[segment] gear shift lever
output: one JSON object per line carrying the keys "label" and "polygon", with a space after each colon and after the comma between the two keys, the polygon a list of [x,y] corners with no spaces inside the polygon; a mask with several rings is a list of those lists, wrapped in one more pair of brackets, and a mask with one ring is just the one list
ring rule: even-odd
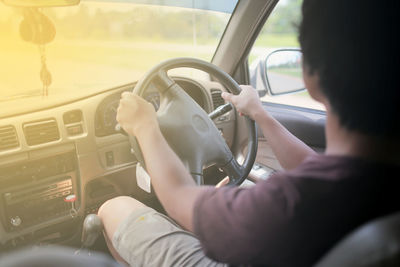
{"label": "gear shift lever", "polygon": [[103,224],[99,216],[98,216],[94,214],[91,214],[87,215],[83,223],[82,235],[81,239],[82,245],[82,247],[87,248],[89,248],[94,245],[95,242],[99,236],[102,232],[103,228]]}

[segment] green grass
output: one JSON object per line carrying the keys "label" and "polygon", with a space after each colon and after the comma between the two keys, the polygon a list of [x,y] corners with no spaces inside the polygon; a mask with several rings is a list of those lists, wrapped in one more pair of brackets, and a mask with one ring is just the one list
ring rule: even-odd
{"label": "green grass", "polygon": [[[209,60],[210,54],[195,51],[187,49],[181,49],[178,47],[175,49],[168,49],[162,46],[164,45],[154,46],[144,44],[144,45],[128,47],[124,46],[120,47],[118,44],[113,44],[109,46],[97,46],[89,47],[78,44],[74,44],[67,46],[60,46],[52,50],[49,46],[49,59],[57,57],[57,59],[70,59],[77,60],[77,62],[82,61],[93,63],[106,64],[111,64],[109,66],[130,68],[136,70],[147,70],[164,59],[176,57],[196,57]],[[64,55],[58,52],[58,51],[65,51]]]}
{"label": "green grass", "polygon": [[269,47],[273,48],[286,47],[299,47],[299,43],[297,39],[297,36],[293,34],[261,34],[257,39],[255,43],[255,47]]}
{"label": "green grass", "polygon": [[[83,88],[87,85],[100,85],[112,83],[116,85],[122,82],[136,80],[154,65],[166,59],[176,57],[193,57],[210,60],[214,52],[214,45],[199,45],[194,47],[189,39],[173,43],[163,40],[105,40],[65,41],[61,38],[57,38],[46,47],[47,66],[53,77],[51,88],[69,88],[74,95],[73,88]],[[23,42],[17,35],[14,39],[2,39],[0,43],[0,58],[7,63],[7,67],[1,69],[0,74],[2,78],[0,82],[0,98],[8,95],[22,93],[34,89],[38,89],[42,86],[39,78],[40,68],[40,57],[37,47],[31,43]],[[280,47],[297,46],[297,38],[293,35],[285,35],[270,34],[260,36],[255,45],[265,47]],[[256,58],[253,54],[249,58]],[[77,93],[85,93],[81,90]]]}
{"label": "green grass", "polygon": [[[124,40],[115,41],[96,40],[76,41],[66,41],[57,39],[46,47],[47,68],[52,74],[53,82],[50,88],[52,92],[68,89],[68,95],[85,94],[85,90],[92,87],[101,88],[137,80],[149,69],[165,59],[177,57],[193,57],[210,60],[213,53],[212,46],[200,46],[194,47],[189,43],[172,43],[164,42]],[[0,98],[11,95],[25,93],[33,89],[38,90],[42,87],[40,80],[40,57],[37,47],[32,44],[20,41],[18,38],[15,42],[4,40],[0,44],[0,57],[8,66],[0,70]]]}
{"label": "green grass", "polygon": [[[269,34],[261,34],[257,39],[254,45],[254,48],[259,49],[265,50],[266,51],[274,49],[292,47],[300,47],[299,42],[298,44],[297,36],[293,34],[273,34],[267,33]],[[253,49],[249,55],[249,59],[250,65],[257,57],[261,55]]]}

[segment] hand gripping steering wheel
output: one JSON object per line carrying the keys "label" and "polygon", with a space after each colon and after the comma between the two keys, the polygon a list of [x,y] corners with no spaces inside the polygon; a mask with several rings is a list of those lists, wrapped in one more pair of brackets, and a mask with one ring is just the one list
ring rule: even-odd
{"label": "hand gripping steering wheel", "polygon": [[[239,94],[241,90],[238,84],[226,73],[219,68],[212,64],[201,60],[190,58],[175,58],[163,62],[157,65],[147,72],[134,88],[133,92],[140,96],[143,96],[152,83],[156,87],[160,94],[161,101],[157,116],[161,131],[168,143],[185,165],[198,185],[204,184],[203,175],[203,168],[215,164],[227,174],[230,178],[229,185],[240,185],[247,177],[254,163],[257,151],[257,134],[255,122],[249,118],[245,116],[248,134],[248,145],[246,157],[242,165],[238,163],[221,134],[207,114],[173,79],[168,76],[167,71],[175,68],[186,67],[198,69],[206,72],[216,78],[233,94]],[[145,166],[141,150],[135,137],[130,136],[130,143],[135,153],[136,157],[143,167]]]}

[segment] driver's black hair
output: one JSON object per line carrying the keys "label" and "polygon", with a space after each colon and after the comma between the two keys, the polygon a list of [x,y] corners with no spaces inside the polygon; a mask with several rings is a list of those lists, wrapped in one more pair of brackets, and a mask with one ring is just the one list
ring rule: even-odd
{"label": "driver's black hair", "polygon": [[304,0],[302,8],[303,17],[299,29],[299,39],[303,55],[303,62],[309,72],[318,74],[321,88],[323,93],[327,98],[334,112],[338,115],[341,125],[350,130],[377,137],[398,137],[400,126],[400,74],[400,41],[396,41],[400,35],[400,16],[399,1],[395,0],[384,1],[330,0]]}

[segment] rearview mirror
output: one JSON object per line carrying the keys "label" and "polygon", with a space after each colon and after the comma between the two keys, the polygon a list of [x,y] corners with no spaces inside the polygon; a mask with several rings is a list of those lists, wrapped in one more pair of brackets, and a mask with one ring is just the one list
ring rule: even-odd
{"label": "rearview mirror", "polygon": [[48,7],[65,6],[78,5],[80,2],[80,0],[2,0],[2,2],[6,5],[20,7]]}
{"label": "rearview mirror", "polygon": [[301,51],[298,49],[282,49],[274,51],[268,55],[265,61],[265,71],[266,79],[268,86],[271,95],[278,95],[300,91],[305,89],[302,74],[302,65],[301,61],[302,57]]}

